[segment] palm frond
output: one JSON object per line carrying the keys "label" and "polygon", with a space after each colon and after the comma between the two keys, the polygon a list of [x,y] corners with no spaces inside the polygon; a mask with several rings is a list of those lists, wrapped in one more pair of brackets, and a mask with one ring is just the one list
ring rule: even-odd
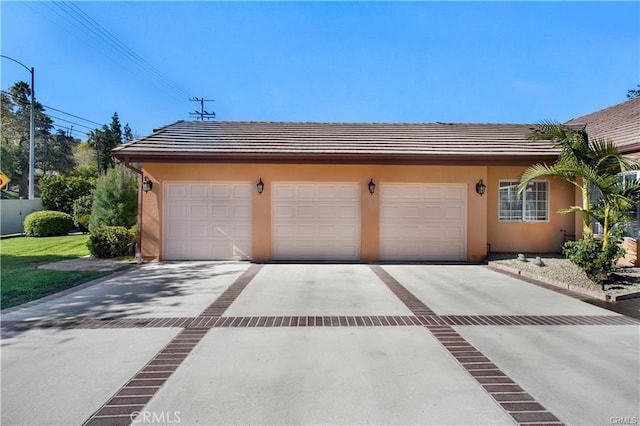
{"label": "palm frond", "polygon": [[571,206],[571,207],[558,210],[558,213],[562,214],[579,213],[590,213],[591,211],[590,209],[586,209],[580,206]]}

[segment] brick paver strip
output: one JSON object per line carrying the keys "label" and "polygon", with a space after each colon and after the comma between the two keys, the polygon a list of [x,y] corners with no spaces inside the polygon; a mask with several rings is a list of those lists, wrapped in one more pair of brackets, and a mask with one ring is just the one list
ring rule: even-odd
{"label": "brick paver strip", "polygon": [[[457,325],[473,326],[480,323],[473,320],[475,316],[466,316],[452,315],[439,317],[426,305],[420,301],[401,284],[379,266],[370,266],[373,271],[406,306],[415,314],[429,312],[428,316],[443,321],[445,324],[428,324],[424,326],[478,383],[485,389],[498,405],[513,419],[519,424],[528,424],[532,423],[541,424],[562,424],[556,416],[551,413],[529,395],[481,352],[475,348],[450,326]],[[496,395],[519,395],[515,398],[521,398],[523,394],[530,398],[526,404],[506,403],[496,398]],[[519,322],[504,316],[495,320],[502,320],[503,325],[515,325]],[[470,357],[478,356],[487,360],[481,363],[473,362],[468,362]],[[536,317],[529,317],[537,325],[543,325],[542,321],[536,321]]]}
{"label": "brick paver strip", "polygon": [[[238,296],[261,269],[261,265],[253,264],[242,274],[208,307],[193,321],[177,335],[99,409],[83,424],[92,426],[105,425],[129,425],[134,419],[135,413],[140,412],[206,334]],[[176,318],[158,323],[174,327],[178,324],[185,325],[187,318]],[[148,325],[150,321],[145,322],[137,320],[125,322],[132,326],[141,326]],[[205,328],[196,328],[202,325],[211,325]]]}
{"label": "brick paver strip", "polygon": [[203,316],[187,318],[150,318],[140,321],[131,318],[109,319],[81,318],[72,320],[2,321],[2,331],[24,331],[35,328],[79,329],[114,328],[197,328],[230,327],[238,328],[269,327],[309,327],[346,326],[350,327],[389,326],[434,326],[438,325],[459,326],[574,326],[623,325],[639,325],[640,321],[631,317],[607,315],[601,316],[506,316],[468,315],[464,316],[452,315],[437,316],[433,315],[409,316],[379,316],[375,316],[321,317],[278,316],[216,317]]}

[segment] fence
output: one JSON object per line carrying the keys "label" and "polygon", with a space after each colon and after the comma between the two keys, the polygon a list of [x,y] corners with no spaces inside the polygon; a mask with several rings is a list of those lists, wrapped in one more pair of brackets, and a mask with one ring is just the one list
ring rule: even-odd
{"label": "fence", "polygon": [[7,199],[2,199],[0,202],[0,234],[5,235],[23,233],[24,229],[23,224],[24,219],[30,212],[44,210],[40,199],[29,200],[19,199],[21,200]]}

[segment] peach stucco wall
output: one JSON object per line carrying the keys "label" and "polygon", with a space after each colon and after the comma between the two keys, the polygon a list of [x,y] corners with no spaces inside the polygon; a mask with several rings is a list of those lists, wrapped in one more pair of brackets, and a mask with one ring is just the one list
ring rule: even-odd
{"label": "peach stucco wall", "polygon": [[567,234],[575,234],[575,228],[576,222],[574,214],[559,214],[558,210],[574,205],[575,199],[575,186],[556,179],[542,179],[550,182],[550,195],[549,220],[544,222],[499,222],[498,217],[499,180],[518,180],[526,167],[494,167],[488,167],[487,189],[488,215],[487,236],[492,252],[559,252],[563,241],[561,230],[565,230]]}
{"label": "peach stucco wall", "polygon": [[271,183],[276,182],[358,182],[361,186],[361,260],[365,262],[379,261],[379,190],[373,196],[368,193],[367,184],[372,177],[377,186],[386,183],[462,183],[468,186],[467,201],[467,259],[471,262],[480,262],[486,254],[487,230],[487,197],[476,194],[474,185],[481,179],[487,181],[487,168],[482,166],[396,166],[374,165],[300,165],[266,164],[154,164],[144,164],[143,173],[153,181],[153,190],[143,195],[143,210],[141,227],[142,239],[142,254],[145,259],[162,259],[162,190],[164,182],[184,181],[223,182],[250,182],[254,184],[261,178],[265,184],[263,195],[253,191],[253,260],[258,261],[268,261],[271,257]]}

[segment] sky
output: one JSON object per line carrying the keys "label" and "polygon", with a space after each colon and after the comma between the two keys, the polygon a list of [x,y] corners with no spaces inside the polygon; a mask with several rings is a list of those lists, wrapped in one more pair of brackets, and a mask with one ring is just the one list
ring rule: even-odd
{"label": "sky", "polygon": [[[61,129],[73,126],[73,135],[82,139],[98,123],[109,123],[114,112],[140,136],[179,120],[187,120],[200,105],[188,99],[196,97],[211,100],[204,107],[221,121],[417,122],[533,123],[549,119],[562,122],[625,101],[627,91],[640,84],[640,1],[617,2],[455,2],[416,1],[412,2],[269,2],[165,1],[95,2],[75,1],[24,2],[1,0],[0,53],[35,68],[35,95],[45,107]],[[30,81],[30,72],[12,61],[0,58],[1,87],[4,91],[17,81]]]}

